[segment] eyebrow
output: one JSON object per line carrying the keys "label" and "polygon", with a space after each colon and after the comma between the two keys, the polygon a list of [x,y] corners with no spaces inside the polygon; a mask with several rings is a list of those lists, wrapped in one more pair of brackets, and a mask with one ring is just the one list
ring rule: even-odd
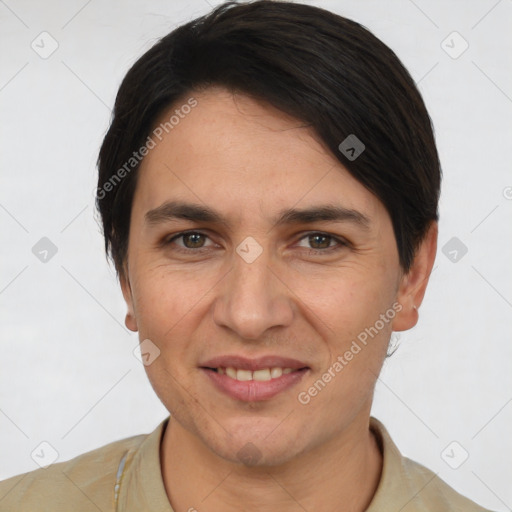
{"label": "eyebrow", "polygon": [[[353,223],[365,229],[370,227],[370,219],[359,211],[336,205],[329,204],[327,205],[315,206],[302,209],[284,209],[274,218],[273,225],[307,224],[324,221]],[[159,206],[145,213],[145,222],[150,226],[155,226],[173,220],[180,219],[198,222],[225,224],[229,224],[222,214],[215,210],[203,205],[178,201],[167,201]]]}

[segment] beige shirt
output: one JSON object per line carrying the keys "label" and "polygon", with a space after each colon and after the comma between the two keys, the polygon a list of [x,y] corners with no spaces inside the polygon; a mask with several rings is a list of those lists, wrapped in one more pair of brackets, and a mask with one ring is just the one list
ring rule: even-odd
{"label": "beige shirt", "polygon": [[[150,435],[140,435],[112,443],[66,462],[56,463],[47,468],[16,476],[0,483],[0,512],[33,512],[37,511],[66,512],[114,511],[133,512],[173,512],[166,493],[161,473],[160,456],[160,442],[169,418],[167,418]],[[370,424],[379,442],[383,455],[383,468],[380,482],[367,512],[444,512],[448,511],[485,512],[483,508],[457,493],[431,471],[421,465],[402,456],[383,425],[376,418],[371,418]],[[198,504],[191,504],[191,509],[201,511],[199,495]]]}

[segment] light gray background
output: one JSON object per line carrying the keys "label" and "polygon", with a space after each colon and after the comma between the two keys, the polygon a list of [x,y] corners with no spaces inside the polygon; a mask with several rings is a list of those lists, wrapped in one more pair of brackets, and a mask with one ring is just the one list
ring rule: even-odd
{"label": "light gray background", "polygon": [[[0,1],[0,149],[1,183],[0,193],[1,257],[0,282],[0,479],[38,468],[30,454],[45,440],[55,448],[61,461],[117,439],[151,431],[167,414],[147,382],[143,366],[132,353],[139,339],[124,327],[125,306],[113,271],[105,263],[102,237],[94,215],[95,161],[120,81],[135,59],[174,27],[208,11],[213,0],[171,1]],[[512,4],[511,0],[449,1],[403,0],[385,1],[310,1],[362,23],[396,51],[417,82],[433,119],[444,173],[438,257],[417,327],[400,336],[401,347],[385,365],[376,392],[374,415],[383,421],[404,454],[427,465],[456,489],[487,507],[504,512],[512,508],[512,370],[512,275],[512,189],[511,156],[512,114],[511,39]],[[33,245],[46,236],[59,248],[57,254],[44,264],[32,252]],[[59,43],[56,51],[44,60],[30,45],[47,52],[52,42],[42,31],[46,31]],[[469,249],[466,255],[448,245],[445,256],[441,248],[454,236]],[[456,58],[465,43],[451,32],[457,31],[470,46]],[[470,457],[457,469],[450,468],[463,460],[465,449]]]}

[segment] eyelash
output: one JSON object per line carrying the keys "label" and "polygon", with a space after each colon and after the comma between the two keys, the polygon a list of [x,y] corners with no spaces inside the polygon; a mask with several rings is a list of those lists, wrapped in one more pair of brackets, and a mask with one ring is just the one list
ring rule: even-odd
{"label": "eyelash", "polygon": [[[336,242],[338,244],[323,249],[303,248],[305,250],[314,254],[327,254],[351,245],[346,241],[333,235],[326,233],[317,231],[313,231],[307,233],[299,239],[299,242],[311,236],[318,235],[329,238],[332,241]],[[173,236],[169,239],[164,239],[163,246],[171,245],[174,241],[188,235],[200,235],[209,238],[206,234],[199,231],[184,231],[186,232],[181,232]],[[198,253],[209,250],[209,247],[200,247],[195,249],[178,246],[174,249],[185,254]]]}

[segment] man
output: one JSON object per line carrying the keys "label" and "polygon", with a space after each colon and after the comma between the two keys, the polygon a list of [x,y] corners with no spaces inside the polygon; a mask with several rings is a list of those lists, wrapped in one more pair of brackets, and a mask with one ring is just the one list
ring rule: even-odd
{"label": "man", "polygon": [[401,456],[382,424],[370,416],[374,387],[387,352],[391,333],[415,326],[436,253],[440,166],[429,117],[413,81],[392,51],[359,24],[308,5],[260,1],[247,4],[228,4],[171,32],[153,47],[130,69],[119,90],[111,126],[100,150],[97,204],[103,223],[106,248],[115,263],[127,307],[126,326],[139,334],[151,385],[171,415],[153,433],[122,440],[68,461],[5,481],[0,486],[0,510],[205,511],[405,511],[483,511],[481,507],[458,494],[429,470]]}

